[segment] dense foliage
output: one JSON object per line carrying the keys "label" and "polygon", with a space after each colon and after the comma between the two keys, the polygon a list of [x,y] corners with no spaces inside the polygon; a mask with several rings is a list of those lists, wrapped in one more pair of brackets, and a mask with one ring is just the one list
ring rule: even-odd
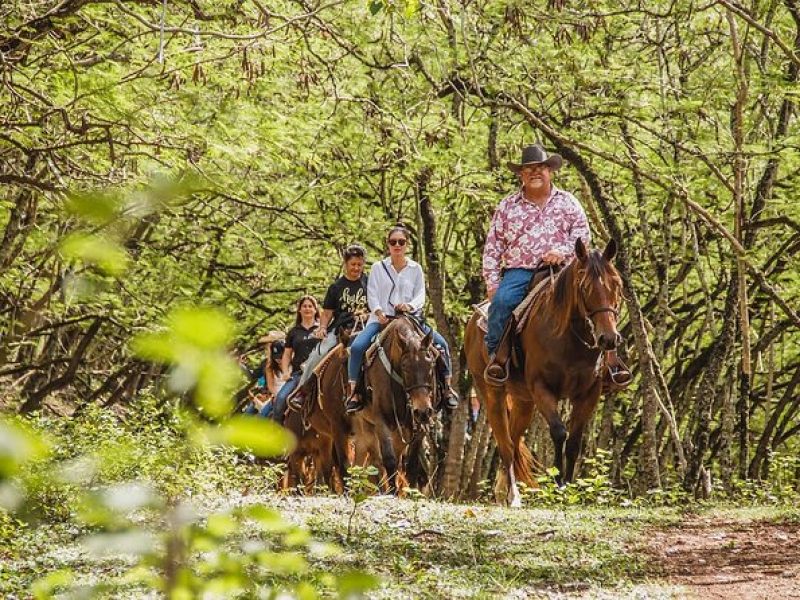
{"label": "dense foliage", "polygon": [[[413,226],[415,256],[426,267],[431,318],[456,349],[471,303],[481,299],[480,254],[490,211],[515,183],[504,161],[516,158],[521,143],[541,140],[569,161],[556,183],[577,193],[590,215],[596,244],[612,236],[622,243],[618,261],[625,285],[626,357],[637,373],[634,385],[601,408],[588,447],[609,450],[611,479],[644,490],[679,481],[691,493],[711,475],[729,487],[738,478],[766,476],[772,451],[793,451],[800,407],[797,303],[800,286],[793,259],[800,243],[796,106],[800,57],[800,7],[795,0],[728,1],[585,2],[576,0],[401,3],[392,1],[350,2],[188,0],[176,1],[13,0],[0,6],[0,180],[4,185],[0,200],[0,375],[6,409],[32,413],[46,407],[63,414],[121,405],[135,413],[142,389],[161,397],[165,369],[139,359],[129,344],[133,334],[153,327],[176,303],[197,302],[221,307],[240,324],[239,350],[250,348],[259,332],[289,323],[292,302],[304,291],[320,294],[338,270],[337,248],[357,240],[379,256],[383,230],[398,217]],[[475,495],[496,462],[483,415],[468,438],[466,402],[438,436],[438,490],[445,495]],[[550,445],[531,433],[542,457]]]}

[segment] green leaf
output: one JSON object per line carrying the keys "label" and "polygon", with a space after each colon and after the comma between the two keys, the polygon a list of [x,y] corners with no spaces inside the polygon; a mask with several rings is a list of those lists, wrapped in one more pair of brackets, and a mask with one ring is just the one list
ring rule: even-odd
{"label": "green leaf", "polygon": [[207,520],[206,527],[208,533],[218,538],[226,537],[237,530],[237,525],[236,521],[231,515],[218,513],[210,515]]}
{"label": "green leaf", "polygon": [[380,0],[370,0],[368,6],[370,13],[374,16],[378,14],[384,7],[384,3]]}
{"label": "green leaf", "polygon": [[258,553],[257,560],[259,564],[274,573],[285,575],[302,573],[307,570],[308,564],[301,554],[293,552],[265,552]]}
{"label": "green leaf", "polygon": [[88,222],[99,225],[103,225],[107,224],[116,218],[119,214],[121,203],[121,198],[117,193],[111,192],[96,192],[70,192],[65,207],[68,213],[75,215]]}
{"label": "green leaf", "polygon": [[75,577],[70,569],[60,569],[49,574],[33,583],[31,587],[31,591],[35,599],[42,600],[52,598],[56,589],[68,586],[74,581]]}
{"label": "green leaf", "polygon": [[359,571],[353,571],[337,577],[337,591],[340,598],[347,599],[354,599],[363,597],[367,591],[374,589],[379,586],[380,582],[376,577]]}
{"label": "green leaf", "polygon": [[27,427],[20,424],[6,421],[0,421],[0,480],[15,475],[24,462],[44,458],[49,453],[49,445],[43,437]]}
{"label": "green leaf", "polygon": [[419,0],[406,0],[404,13],[406,18],[410,18],[414,16],[418,12],[419,8]]}
{"label": "green leaf", "polygon": [[209,439],[220,444],[230,445],[263,457],[278,456],[288,452],[295,446],[295,439],[292,434],[273,422],[256,416],[244,415],[237,415],[215,428],[209,430]]}
{"label": "green leaf", "polygon": [[127,252],[118,244],[100,236],[82,233],[74,233],[67,237],[61,244],[61,252],[66,258],[78,260],[87,264],[94,265],[107,275],[119,276],[126,270],[129,259]]}
{"label": "green leaf", "polygon": [[167,324],[175,340],[199,348],[210,349],[227,347],[233,340],[235,327],[232,320],[226,315],[220,311],[212,308],[179,308],[172,312],[168,319]]}

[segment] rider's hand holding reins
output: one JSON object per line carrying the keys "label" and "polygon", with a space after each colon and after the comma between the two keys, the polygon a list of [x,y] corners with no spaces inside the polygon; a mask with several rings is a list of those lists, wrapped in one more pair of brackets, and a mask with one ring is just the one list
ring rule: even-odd
{"label": "rider's hand holding reins", "polygon": [[541,263],[549,265],[558,265],[562,264],[565,260],[565,255],[559,252],[550,250],[542,256]]}
{"label": "rider's hand holding reins", "polygon": [[382,310],[380,310],[375,313],[379,323],[382,325],[386,325],[389,321],[388,317],[384,314]]}

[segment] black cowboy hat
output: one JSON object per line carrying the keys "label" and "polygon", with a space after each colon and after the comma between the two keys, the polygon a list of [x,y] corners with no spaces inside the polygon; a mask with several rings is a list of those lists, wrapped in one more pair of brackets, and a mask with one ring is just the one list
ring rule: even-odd
{"label": "black cowboy hat", "polygon": [[562,156],[556,153],[549,154],[538,144],[526,146],[523,150],[521,161],[517,164],[510,162],[507,163],[508,168],[517,173],[526,165],[537,164],[546,164],[551,170],[556,171],[561,167],[563,161]]}

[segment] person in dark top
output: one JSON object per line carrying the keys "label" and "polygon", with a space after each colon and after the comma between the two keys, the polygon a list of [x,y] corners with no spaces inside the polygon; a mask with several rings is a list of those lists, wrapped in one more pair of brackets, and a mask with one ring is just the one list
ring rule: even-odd
{"label": "person in dark top", "polygon": [[[298,387],[302,387],[311,376],[314,369],[328,352],[334,348],[337,342],[337,330],[341,325],[352,323],[354,316],[368,313],[367,296],[367,278],[364,272],[366,252],[362,246],[356,244],[346,247],[343,253],[343,274],[330,285],[323,301],[322,313],[316,335],[321,340],[311,353],[303,368],[303,372]],[[302,396],[299,392],[290,401],[295,407],[302,405]]]}
{"label": "person in dark top", "polygon": [[306,295],[299,300],[297,306],[295,326],[287,333],[284,352],[282,359],[282,372],[291,374],[276,396],[273,417],[279,423],[283,422],[289,396],[299,383],[302,372],[302,366],[318,342],[315,333],[319,326],[319,306],[314,296]]}

